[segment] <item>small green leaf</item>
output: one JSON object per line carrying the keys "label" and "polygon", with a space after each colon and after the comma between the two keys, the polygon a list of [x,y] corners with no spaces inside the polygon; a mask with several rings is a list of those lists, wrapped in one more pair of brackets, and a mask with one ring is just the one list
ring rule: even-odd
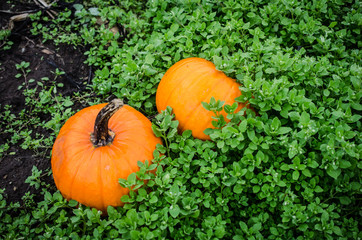
{"label": "small green leaf", "polygon": [[186,130],[182,133],[182,137],[187,138],[191,137],[192,133],[192,131],[190,130]]}
{"label": "small green leaf", "polygon": [[179,215],[180,211],[180,209],[178,205],[176,204],[174,204],[170,206],[169,211],[170,215],[174,218],[175,218]]}
{"label": "small green leaf", "polygon": [[130,202],[130,200],[129,195],[124,195],[121,197],[121,201],[124,203],[126,203]]}
{"label": "small green leaf", "polygon": [[276,131],[280,128],[281,124],[280,120],[276,117],[274,117],[274,118],[271,125],[271,129],[272,131]]}
{"label": "small green leaf", "polygon": [[335,234],[339,236],[343,236],[343,234],[340,228],[341,227],[335,226],[334,227],[333,225],[332,230]]}
{"label": "small green leaf", "polygon": [[253,187],[253,193],[258,193],[260,190],[260,186],[257,185]]}
{"label": "small green leaf", "polygon": [[293,172],[292,176],[293,180],[298,180],[300,175],[299,170],[298,172],[297,170]]}
{"label": "small green leaf", "polygon": [[239,194],[243,191],[243,189],[242,185],[238,184],[236,184],[233,189],[234,193]]}
{"label": "small green leaf", "polygon": [[346,160],[340,160],[340,166],[339,164],[340,168],[345,168],[343,169],[348,168],[352,166],[350,162]]}
{"label": "small green leaf", "polygon": [[74,200],[70,200],[68,205],[71,207],[76,207],[78,204],[78,202]]}
{"label": "small green leaf", "polygon": [[146,64],[150,64],[150,65],[154,62],[155,58],[152,54],[148,53],[150,54],[147,54],[145,58],[145,62]]}
{"label": "small green leaf", "polygon": [[327,174],[335,179],[336,179],[340,176],[341,172],[341,169],[337,168],[337,169],[332,168],[330,165],[327,169]]}
{"label": "small green leaf", "polygon": [[245,132],[247,129],[247,121],[245,118],[239,125],[239,131],[241,132]]}
{"label": "small green leaf", "polygon": [[153,204],[157,202],[158,200],[157,196],[154,195],[154,197],[153,195],[149,201],[152,205]]}
{"label": "small green leaf", "polygon": [[135,174],[134,172],[130,174],[127,178],[127,182],[131,184],[132,185],[136,184],[136,172]]}
{"label": "small green leaf", "polygon": [[283,127],[279,128],[279,129],[277,133],[281,135],[285,134],[291,131],[292,131],[292,129],[288,127]]}
{"label": "small green leaf", "polygon": [[284,171],[288,171],[290,168],[288,164],[284,164],[279,168]]}
{"label": "small green leaf", "polygon": [[219,148],[223,148],[225,144],[225,142],[223,141],[218,141],[217,144],[218,149]]}
{"label": "small green leaf", "polygon": [[302,169],[302,174],[307,177],[311,177],[312,176],[310,171],[306,168],[303,170]]}
{"label": "small green leaf", "polygon": [[210,105],[206,102],[201,102],[202,105],[206,110],[210,111]]}
{"label": "small green leaf", "polygon": [[300,119],[300,121],[303,125],[307,125],[309,123],[310,119],[310,115],[306,112],[302,112]]}
{"label": "small green leaf", "polygon": [[343,196],[339,198],[339,199],[341,203],[341,204],[346,205],[352,204],[350,203],[352,202],[351,199],[347,196]]}

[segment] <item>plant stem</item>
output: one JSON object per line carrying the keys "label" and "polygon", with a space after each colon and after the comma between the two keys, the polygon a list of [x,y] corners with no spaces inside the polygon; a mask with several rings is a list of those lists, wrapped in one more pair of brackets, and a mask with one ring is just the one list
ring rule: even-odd
{"label": "plant stem", "polygon": [[162,137],[164,140],[166,146],[166,150],[169,158],[170,156],[170,154],[168,140],[166,134],[166,132],[163,136],[162,134]]}
{"label": "plant stem", "polygon": [[91,142],[93,143],[94,147],[98,147],[105,146],[111,144],[115,136],[115,133],[109,129],[108,128],[108,122],[109,120],[115,113],[117,111],[124,106],[124,104],[122,100],[118,99],[114,99],[108,104],[103,108],[101,110],[98,114],[96,118],[94,127],[94,131],[91,135]]}

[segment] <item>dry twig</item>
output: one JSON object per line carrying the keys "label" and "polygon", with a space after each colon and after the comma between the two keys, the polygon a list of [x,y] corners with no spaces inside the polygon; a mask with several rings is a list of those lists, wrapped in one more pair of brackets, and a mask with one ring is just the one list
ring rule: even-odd
{"label": "dry twig", "polygon": [[57,12],[53,10],[47,10],[48,9],[52,6],[51,5],[55,3],[57,1],[52,2],[51,4],[47,4],[44,0],[33,0],[35,3],[43,9],[46,9],[46,11],[49,16],[53,19],[55,19],[55,17],[57,14]]}

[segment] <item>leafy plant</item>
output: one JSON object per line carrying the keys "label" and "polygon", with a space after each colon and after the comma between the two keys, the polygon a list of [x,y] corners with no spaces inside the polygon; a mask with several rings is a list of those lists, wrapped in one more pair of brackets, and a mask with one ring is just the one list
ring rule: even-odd
{"label": "leafy plant", "polygon": [[1,29],[0,32],[0,49],[4,50],[8,50],[12,48],[13,42],[9,40],[8,39],[11,34],[11,30],[7,29]]}

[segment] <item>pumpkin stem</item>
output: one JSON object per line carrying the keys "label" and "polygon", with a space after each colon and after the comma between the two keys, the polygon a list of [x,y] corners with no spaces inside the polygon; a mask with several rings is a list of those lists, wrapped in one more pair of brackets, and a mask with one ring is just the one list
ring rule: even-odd
{"label": "pumpkin stem", "polygon": [[115,136],[115,133],[109,129],[108,128],[108,123],[109,119],[113,116],[115,112],[122,108],[124,104],[122,100],[118,99],[115,99],[111,101],[111,102],[101,109],[96,118],[94,127],[94,131],[91,135],[91,141],[95,147],[99,147],[108,145],[108,144],[112,143],[113,140]]}

